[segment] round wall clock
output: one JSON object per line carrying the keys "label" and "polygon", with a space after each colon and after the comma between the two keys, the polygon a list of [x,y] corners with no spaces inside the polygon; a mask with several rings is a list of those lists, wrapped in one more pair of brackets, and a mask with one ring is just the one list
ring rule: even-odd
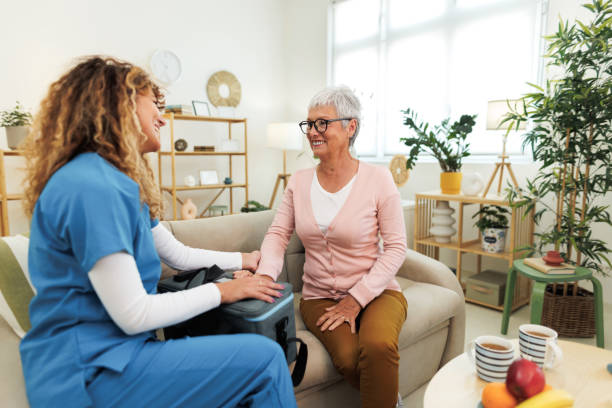
{"label": "round wall clock", "polygon": [[398,154],[393,157],[390,163],[389,168],[392,174],[395,184],[399,187],[403,186],[407,181],[409,177],[409,173],[406,167],[406,163],[407,159],[404,155]]}
{"label": "round wall clock", "polygon": [[180,151],[181,152],[186,150],[188,146],[187,142],[183,139],[180,139],[176,140],[174,145],[176,151]]}
{"label": "round wall clock", "polygon": [[215,107],[224,106],[236,107],[239,103],[241,98],[241,85],[237,78],[231,73],[227,71],[218,71],[209,78],[207,85],[207,94],[210,101]]}
{"label": "round wall clock", "polygon": [[156,78],[165,84],[169,85],[177,81],[180,77],[182,70],[180,59],[172,52],[168,50],[158,50],[151,56],[150,64],[152,72]]}

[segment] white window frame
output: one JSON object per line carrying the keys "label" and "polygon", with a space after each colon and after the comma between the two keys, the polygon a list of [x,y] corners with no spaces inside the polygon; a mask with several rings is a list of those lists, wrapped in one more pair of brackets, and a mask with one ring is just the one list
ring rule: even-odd
{"label": "white window frame", "polygon": [[[368,38],[352,42],[349,46],[343,46],[342,49],[351,48],[356,49],[377,43],[378,55],[378,75],[377,90],[378,96],[376,130],[376,155],[359,155],[360,160],[382,163],[388,163],[394,154],[384,154],[385,146],[385,138],[380,136],[385,134],[384,121],[386,82],[384,75],[387,56],[387,33],[391,30],[386,27],[388,16],[388,0],[371,0],[380,2],[378,23],[379,27],[377,38]],[[496,4],[495,8],[514,7],[516,3],[523,3],[536,2],[536,26],[534,30],[535,36],[533,40],[535,44],[533,57],[535,62],[533,69],[534,82],[541,86],[544,82],[544,70],[545,66],[543,56],[545,52],[545,43],[544,38],[549,5],[549,0],[505,0]],[[332,86],[335,82],[334,73],[334,57],[335,53],[334,28],[335,17],[333,5],[351,0],[330,0],[328,7],[327,66],[327,84]],[[473,153],[462,161],[466,163],[492,163],[497,159],[498,154],[483,153]],[[529,150],[522,153],[509,153],[513,163],[531,163],[532,159]],[[429,153],[421,153],[419,157],[419,163],[434,163],[438,161]],[[395,33],[391,33],[389,37],[399,36],[411,29],[400,29]],[[437,20],[453,20],[457,18],[446,14]],[[455,4],[456,0],[446,0],[450,5]],[[409,1],[421,1],[419,0],[405,0]]]}

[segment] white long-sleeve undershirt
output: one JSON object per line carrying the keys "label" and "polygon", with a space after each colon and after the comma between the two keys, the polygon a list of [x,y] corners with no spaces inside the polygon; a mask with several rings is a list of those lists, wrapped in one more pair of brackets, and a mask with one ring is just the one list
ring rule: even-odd
{"label": "white long-sleeve undershirt", "polygon": [[[99,259],[88,274],[90,280],[94,289],[112,320],[127,334],[131,335],[175,324],[217,307],[221,300],[221,295],[216,285],[211,283],[178,292],[159,294],[149,294],[145,291],[134,257],[124,252],[118,252]],[[191,248],[184,245],[177,240],[160,224],[152,229],[155,246],[161,259],[172,267],[183,270],[198,269],[216,264],[223,269],[240,269],[242,264],[241,253],[230,253]]]}

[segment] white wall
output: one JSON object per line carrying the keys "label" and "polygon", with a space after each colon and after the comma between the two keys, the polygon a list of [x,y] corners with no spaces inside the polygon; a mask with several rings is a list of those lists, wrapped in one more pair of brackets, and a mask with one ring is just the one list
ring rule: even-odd
{"label": "white wall", "polygon": [[[242,86],[242,99],[235,116],[248,118],[248,131],[250,199],[267,202],[271,193],[275,176],[282,168],[282,154],[265,147],[265,127],[268,122],[286,120],[287,104],[286,33],[286,3],[282,0],[223,0],[187,0],[171,4],[164,0],[124,1],[112,0],[101,2],[70,0],[47,2],[26,0],[3,4],[3,21],[0,27],[3,55],[0,67],[0,109],[11,108],[17,99],[32,111],[36,110],[50,83],[73,64],[75,57],[92,54],[105,54],[115,56],[147,68],[151,56],[157,48],[168,49],[179,55],[183,66],[183,74],[178,82],[168,87],[167,104],[190,104],[192,100],[207,100],[205,86],[211,74],[222,69],[235,73]],[[226,133],[213,126],[185,126],[181,135],[191,143],[214,144]],[[177,164],[177,175],[180,184],[185,174],[197,174],[198,170],[214,168],[214,160],[202,161],[186,159]],[[11,233],[28,230],[27,221],[22,217],[19,202],[10,202]],[[8,159],[9,192],[19,191],[16,168],[21,165],[20,159]],[[194,201],[201,207],[208,202],[208,194],[196,194]],[[238,182],[243,164],[236,158],[235,178]],[[236,211],[245,198],[240,190],[236,196]],[[6,149],[6,140],[2,130],[0,146]],[[226,176],[227,170],[220,170],[220,177]],[[164,172],[167,181],[170,173]]]}

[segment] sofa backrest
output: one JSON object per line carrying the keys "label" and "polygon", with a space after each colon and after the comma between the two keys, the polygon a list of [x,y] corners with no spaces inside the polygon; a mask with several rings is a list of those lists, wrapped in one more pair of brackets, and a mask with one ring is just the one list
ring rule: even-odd
{"label": "sofa backrest", "polygon": [[[275,214],[275,210],[245,213],[224,216],[181,221],[166,221],[162,222],[175,236],[179,241],[188,246],[213,250],[236,252],[248,252],[259,249],[269,226],[272,222]],[[278,280],[290,282],[293,286],[293,290],[297,292],[302,290],[302,275],[305,258],[303,245],[294,232],[289,243],[285,255],[283,270]],[[162,277],[166,277],[176,272],[164,265],[162,272]]]}

